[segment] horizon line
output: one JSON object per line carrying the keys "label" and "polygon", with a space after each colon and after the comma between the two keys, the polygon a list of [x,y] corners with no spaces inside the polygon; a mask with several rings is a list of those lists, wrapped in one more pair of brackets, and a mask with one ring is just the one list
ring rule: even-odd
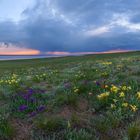
{"label": "horizon line", "polygon": [[133,52],[140,51],[140,50],[124,50],[119,49],[115,50],[104,51],[98,52],[69,52],[57,51],[53,51],[47,52],[44,54],[32,54],[34,55],[30,54],[21,54],[23,55],[17,54],[12,54],[14,55],[10,54],[0,54],[0,56],[68,56],[81,55],[96,54],[107,54],[120,53]]}

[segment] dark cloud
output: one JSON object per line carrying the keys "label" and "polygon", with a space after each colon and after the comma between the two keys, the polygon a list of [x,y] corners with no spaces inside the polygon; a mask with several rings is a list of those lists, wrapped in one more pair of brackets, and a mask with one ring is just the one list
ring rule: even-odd
{"label": "dark cloud", "polygon": [[33,6],[28,8],[24,10],[22,14],[24,19],[17,23],[9,22],[11,21],[0,22],[0,42],[6,42],[18,44],[22,44],[30,48],[37,49],[42,52],[53,51],[68,51],[73,52],[88,51],[102,51],[118,49],[135,49],[140,50],[140,19],[139,21],[140,13],[139,11],[140,7],[140,0],[128,0],[126,3],[126,0],[118,0],[114,1],[110,0],[55,0],[36,0]]}

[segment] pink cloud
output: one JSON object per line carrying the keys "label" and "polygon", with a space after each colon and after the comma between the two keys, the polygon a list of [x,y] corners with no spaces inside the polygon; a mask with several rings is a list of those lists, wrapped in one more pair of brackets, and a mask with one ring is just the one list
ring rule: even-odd
{"label": "pink cloud", "polygon": [[28,48],[24,47],[18,47],[10,44],[7,48],[4,44],[1,43],[0,46],[0,55],[39,55],[40,53],[40,51],[38,50]]}
{"label": "pink cloud", "polygon": [[92,54],[102,54],[113,53],[117,53],[128,52],[132,50],[128,50],[116,49],[118,50],[113,50],[101,52],[61,52],[57,51],[51,52],[46,52],[47,55],[57,55],[61,56],[74,55],[79,55]]}
{"label": "pink cloud", "polygon": [[50,55],[70,55],[72,53],[68,52],[63,52],[56,51],[52,52],[48,52],[45,54]]}

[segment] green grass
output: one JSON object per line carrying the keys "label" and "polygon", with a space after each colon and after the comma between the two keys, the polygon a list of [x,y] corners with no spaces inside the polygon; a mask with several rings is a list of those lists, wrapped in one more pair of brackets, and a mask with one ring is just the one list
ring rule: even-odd
{"label": "green grass", "polygon": [[0,111],[1,117],[0,124],[0,139],[2,140],[9,139],[7,140],[16,139],[59,140],[103,140],[108,140],[113,139],[117,140],[124,139],[139,139],[139,128],[138,123],[140,120],[139,116],[140,108],[140,51],[136,52],[111,54],[90,55],[80,56],[76,56],[56,58],[46,58],[40,59],[22,60],[0,61]]}

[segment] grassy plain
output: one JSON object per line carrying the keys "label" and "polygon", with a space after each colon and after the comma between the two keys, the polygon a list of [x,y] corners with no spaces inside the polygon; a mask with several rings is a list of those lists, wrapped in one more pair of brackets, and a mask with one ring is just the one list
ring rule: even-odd
{"label": "grassy plain", "polygon": [[0,140],[76,140],[140,140],[140,52],[130,52],[128,53],[108,54],[77,56],[55,58],[24,60],[0,61]]}

